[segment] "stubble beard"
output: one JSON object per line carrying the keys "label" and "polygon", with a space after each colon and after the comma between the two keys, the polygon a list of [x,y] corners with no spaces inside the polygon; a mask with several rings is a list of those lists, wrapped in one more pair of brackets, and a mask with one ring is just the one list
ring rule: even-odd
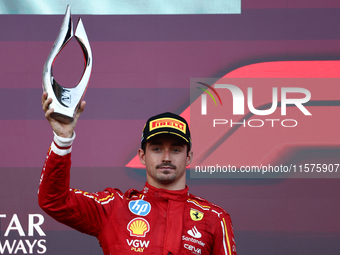
{"label": "stubble beard", "polygon": [[[173,165],[170,163],[162,163],[164,164],[157,165],[156,168],[156,179],[161,183],[165,184],[173,182],[176,178],[177,177],[176,173],[177,167]],[[160,171],[159,169],[163,167],[169,167],[172,169],[167,169]]]}

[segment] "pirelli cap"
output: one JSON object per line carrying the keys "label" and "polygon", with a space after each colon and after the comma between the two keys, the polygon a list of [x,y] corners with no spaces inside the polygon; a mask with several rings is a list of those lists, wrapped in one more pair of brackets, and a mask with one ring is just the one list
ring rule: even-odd
{"label": "pirelli cap", "polygon": [[178,115],[168,112],[166,112],[161,114],[154,116],[148,119],[143,129],[141,141],[141,147],[143,147],[143,144],[151,138],[157,135],[162,134],[173,134],[178,136],[182,138],[188,145],[190,150],[191,145],[191,141],[190,132],[188,124],[185,119]]}

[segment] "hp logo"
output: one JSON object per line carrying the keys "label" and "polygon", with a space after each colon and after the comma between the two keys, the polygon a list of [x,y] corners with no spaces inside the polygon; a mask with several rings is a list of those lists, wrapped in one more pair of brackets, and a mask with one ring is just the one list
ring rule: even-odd
{"label": "hp logo", "polygon": [[148,215],[151,210],[151,206],[149,202],[142,200],[134,200],[129,202],[129,210],[133,213],[140,216],[144,216]]}

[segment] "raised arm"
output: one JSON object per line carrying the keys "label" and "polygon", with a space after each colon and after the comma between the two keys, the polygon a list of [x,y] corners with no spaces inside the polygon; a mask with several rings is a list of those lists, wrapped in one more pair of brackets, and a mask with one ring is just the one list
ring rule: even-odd
{"label": "raised arm", "polygon": [[[111,211],[112,203],[108,205],[107,200],[112,201],[114,196],[113,192],[107,191],[96,193],[90,193],[69,188],[70,179],[71,157],[72,144],[75,137],[74,129],[79,118],[85,107],[85,101],[82,102],[76,115],[73,122],[68,124],[62,123],[52,118],[50,114],[54,111],[48,107],[52,100],[47,98],[45,91],[42,96],[42,103],[46,118],[49,122],[54,132],[54,138],[46,157],[40,179],[38,195],[39,206],[49,215],[58,221],[76,229],[82,232],[96,236],[101,231],[107,220],[108,211]],[[106,202],[103,207],[102,201]]]}

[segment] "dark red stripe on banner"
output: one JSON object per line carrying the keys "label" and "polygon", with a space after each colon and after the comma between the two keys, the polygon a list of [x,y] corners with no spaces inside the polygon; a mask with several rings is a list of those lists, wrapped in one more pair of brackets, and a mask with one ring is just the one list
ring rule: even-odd
{"label": "dark red stripe on banner", "polygon": [[[170,111],[177,112],[180,107],[186,103],[189,97],[189,88],[185,89],[164,89],[160,88],[154,89],[147,88],[123,89],[92,89],[88,88],[85,98],[88,104],[84,113],[81,119],[105,120],[122,119],[146,119],[150,116],[161,112]],[[44,119],[44,115],[41,104],[41,99],[42,89],[0,89],[0,109],[6,109],[6,111],[0,111],[0,120],[39,120]],[[18,103],[9,107],[9,102],[13,102],[14,98]]]}
{"label": "dark red stripe on banner", "polygon": [[[133,15],[81,15],[90,41],[169,41],[214,40],[285,40],[328,39],[339,39],[340,35],[336,24],[340,23],[340,8],[308,9],[242,9],[242,14],[227,15]],[[1,40],[6,41],[54,41],[59,31],[64,15],[0,15],[0,23],[7,25],[0,27]]]}
{"label": "dark red stripe on banner", "polygon": [[[250,68],[246,65],[258,62],[292,60],[340,60],[340,40],[312,40],[310,41],[220,41],[176,42],[95,42],[91,43],[94,54],[94,65],[88,89],[101,88],[188,88],[192,78],[221,77],[239,67]],[[42,71],[44,63],[53,44],[52,42],[0,42],[0,89],[5,88],[17,89],[22,88],[34,88],[42,90]],[[66,46],[57,59],[53,71],[58,82],[67,87],[74,87],[78,82],[83,70],[83,59],[79,47],[76,43]],[[330,77],[339,77],[340,72],[326,72]],[[314,72],[321,73],[319,69]]]}
{"label": "dark red stripe on banner", "polygon": [[[85,120],[81,118],[77,126],[76,131],[77,136],[73,144],[72,161],[72,165],[85,167],[91,165],[100,167],[113,166],[124,166],[132,157],[136,155],[138,147],[140,146],[140,138],[143,127],[145,123],[145,119],[137,120]],[[53,134],[51,128],[46,120],[7,120],[5,121],[0,121],[0,126],[1,134],[0,139],[1,149],[1,156],[0,167],[38,167],[42,166],[49,147],[53,139]],[[129,156],[132,152],[134,154]],[[42,109],[41,113],[43,117]]]}

